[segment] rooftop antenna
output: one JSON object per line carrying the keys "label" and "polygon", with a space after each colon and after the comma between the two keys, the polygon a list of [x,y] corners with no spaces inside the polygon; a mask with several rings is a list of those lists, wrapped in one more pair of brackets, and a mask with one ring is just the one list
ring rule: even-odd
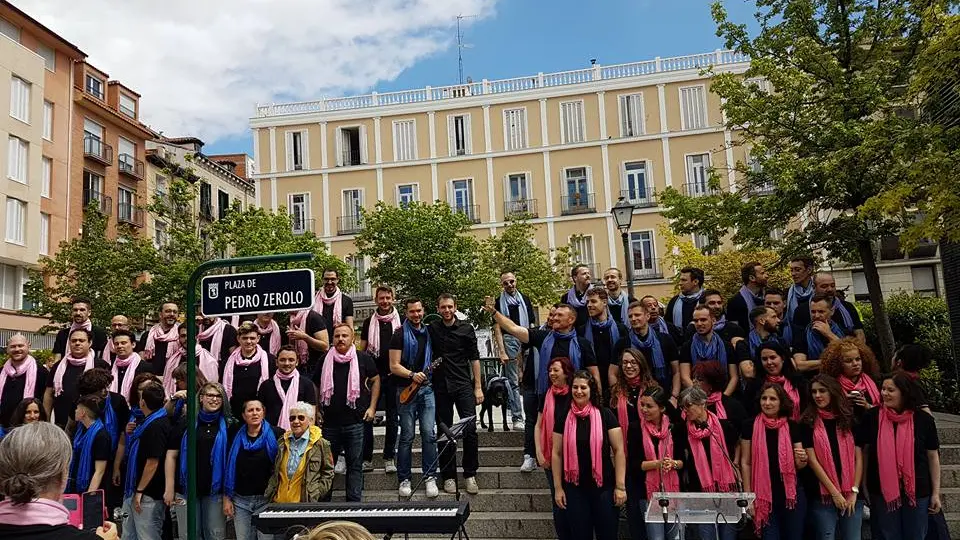
{"label": "rooftop antenna", "polygon": [[475,15],[461,15],[456,16],[457,22],[457,36],[458,58],[458,64],[459,84],[464,84],[463,59],[463,49],[472,48],[472,45],[463,43],[462,22],[465,19],[472,19],[478,17]]}

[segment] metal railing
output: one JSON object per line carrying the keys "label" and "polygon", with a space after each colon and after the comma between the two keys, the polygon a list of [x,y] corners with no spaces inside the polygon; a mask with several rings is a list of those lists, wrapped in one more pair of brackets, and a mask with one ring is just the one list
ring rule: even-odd
{"label": "metal railing", "polygon": [[657,207],[657,202],[655,190],[651,188],[646,189],[636,190],[622,190],[620,196],[637,208]]}
{"label": "metal railing", "polygon": [[91,209],[98,211],[103,214],[109,216],[112,212],[112,198],[103,194],[98,191],[84,188],[83,193],[83,206],[85,211]]}
{"label": "metal railing", "polygon": [[472,96],[520,92],[543,88],[583,84],[607,80],[635,77],[665,72],[689,70],[698,70],[709,67],[744,63],[749,61],[748,57],[735,51],[718,49],[712,52],[665,58],[658,57],[650,60],[607,66],[596,65],[583,69],[551,73],[539,73],[535,75],[490,81],[485,79],[479,82],[437,87],[428,86],[423,88],[384,93],[375,92],[363,95],[278,104],[260,105],[256,106],[256,116],[261,118],[329,111],[338,111],[466,98]]}
{"label": "metal railing", "polygon": [[291,218],[291,228],[294,235],[300,235],[308,233],[315,233],[315,218],[298,220]]}
{"label": "metal railing", "polygon": [[144,219],[143,210],[131,203],[118,203],[117,214],[118,222],[125,223],[138,227],[143,227],[144,223]]}
{"label": "metal railing", "polygon": [[656,258],[645,257],[639,253],[633,253],[633,262],[634,266],[633,270],[634,280],[643,280],[662,279],[664,275],[662,268],[662,261]]}
{"label": "metal railing", "polygon": [[690,197],[699,197],[711,195],[716,195],[720,193],[719,189],[711,187],[708,182],[690,182],[684,184],[684,194]]}
{"label": "metal railing", "polygon": [[373,297],[371,284],[366,280],[362,280],[356,288],[346,291],[346,293],[350,298],[356,302],[372,300]]}
{"label": "metal railing", "polygon": [[118,154],[117,159],[118,169],[121,174],[125,174],[137,179],[144,179],[144,163],[133,156],[129,154]]}
{"label": "metal railing", "polygon": [[113,147],[110,145],[95,137],[87,136],[83,140],[84,156],[98,161],[106,165],[111,165],[113,160]]}
{"label": "metal railing", "polygon": [[459,206],[452,206],[452,208],[455,212],[460,213],[466,215],[469,220],[473,223],[481,223],[479,205],[461,205]]}
{"label": "metal railing", "polygon": [[505,201],[504,206],[504,213],[505,217],[517,217],[524,216],[534,218],[538,217],[537,199],[518,199],[520,200]]}
{"label": "metal railing", "polygon": [[560,199],[561,205],[561,215],[571,215],[589,213],[596,213],[595,198],[593,193],[582,194],[582,193],[562,195]]}
{"label": "metal railing", "polygon": [[[578,262],[576,261],[571,264],[566,273],[568,277],[573,267],[578,266],[585,266],[589,269],[591,277],[591,282],[597,282],[601,281],[602,277],[600,274],[600,264],[596,262]],[[569,288],[569,285],[566,287]]]}
{"label": "metal railing", "polygon": [[338,235],[350,235],[359,233],[362,229],[363,226],[362,221],[362,217],[358,213],[353,215],[348,215],[337,217],[337,227]]}

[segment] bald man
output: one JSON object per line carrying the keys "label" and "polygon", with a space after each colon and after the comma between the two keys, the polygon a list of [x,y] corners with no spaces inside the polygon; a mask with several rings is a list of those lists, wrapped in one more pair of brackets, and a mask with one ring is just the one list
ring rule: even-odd
{"label": "bald man", "polygon": [[[115,332],[131,332],[129,320],[125,315],[119,314],[111,318],[110,325],[110,336],[101,356],[103,359],[112,365],[116,357],[116,353],[112,337]],[[135,342],[135,351],[140,353],[140,348]]]}
{"label": "bald man", "polygon": [[[853,304],[842,299],[838,296],[835,278],[831,273],[819,272],[813,277],[814,295],[825,295],[829,300],[833,311],[832,320],[848,335],[853,336],[865,343],[865,335],[861,318],[859,313]],[[799,304],[794,316],[794,324],[804,328],[811,322],[808,300]]]}
{"label": "bald man", "polygon": [[[0,426],[6,428],[14,411],[23,399],[32,398],[43,398],[49,372],[44,366],[38,365],[37,361],[30,355],[30,343],[24,335],[18,333],[11,336],[7,342],[6,351],[8,360],[0,370]],[[28,388],[27,381],[31,382]]]}

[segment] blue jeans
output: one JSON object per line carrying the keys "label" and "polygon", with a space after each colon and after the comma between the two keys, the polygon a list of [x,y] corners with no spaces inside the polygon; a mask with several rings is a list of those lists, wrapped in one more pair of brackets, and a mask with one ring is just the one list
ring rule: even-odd
{"label": "blue jeans", "polygon": [[146,495],[142,495],[141,502],[141,512],[137,513],[134,509],[133,497],[126,498],[123,505],[124,511],[128,514],[123,525],[122,540],[161,540],[164,518],[166,507],[162,500],[153,499]]}
{"label": "blue jeans", "polygon": [[863,500],[858,500],[853,515],[840,515],[836,507],[832,504],[825,504],[819,500],[815,501],[811,500],[809,504],[812,529],[819,540],[858,540],[862,538],[861,532],[863,515]]}
{"label": "blue jeans", "polygon": [[928,530],[929,517],[928,510],[930,497],[917,498],[916,506],[911,507],[904,498],[901,508],[891,511],[887,511],[886,504],[881,496],[873,493],[870,500],[875,501],[871,506],[871,519],[872,539],[877,540],[908,540],[925,538]]}
{"label": "blue jeans", "polygon": [[736,540],[738,535],[737,524],[733,523],[731,524],[710,524],[692,525],[698,532],[698,536],[700,540]]}
{"label": "blue jeans", "polygon": [[516,357],[520,354],[521,348],[519,341],[513,336],[504,334],[503,338],[506,352],[509,357],[508,361],[503,367],[503,376],[509,380],[508,404],[514,421],[523,419],[522,398],[519,388],[519,368]]}
{"label": "blue jeans", "polygon": [[323,437],[330,443],[332,454],[337,457],[342,450],[345,456],[346,464],[346,502],[360,502],[362,498],[363,481],[362,462],[362,454],[364,442],[364,422],[349,425],[337,426],[324,425]]}
{"label": "blue jeans", "polygon": [[[177,522],[177,535],[180,540],[193,540],[197,538],[204,540],[220,540],[225,537],[226,531],[225,516],[223,512],[221,495],[201,497],[198,507],[199,513],[197,520],[200,535],[186,535],[188,527],[187,520],[187,505],[175,505],[170,508]],[[175,498],[186,500],[183,495],[178,493]]]}
{"label": "blue jeans", "polygon": [[668,539],[675,540],[679,538],[679,527],[673,523],[666,526],[660,521],[646,522],[645,517],[648,505],[645,482],[639,478],[628,476],[626,485],[627,489],[627,511],[629,532],[632,540],[664,540]]}
{"label": "blue jeans", "polygon": [[572,540],[569,524],[567,520],[567,511],[558,507],[555,501],[555,487],[553,479],[552,471],[548,469],[544,469],[548,482],[552,504],[552,509],[555,529],[558,540]]}
{"label": "blue jeans", "polygon": [[762,540],[802,540],[807,512],[807,506],[805,494],[801,486],[797,486],[797,501],[794,509],[788,509],[784,507],[775,507],[771,510],[768,523],[764,526],[761,536]]}
{"label": "blue jeans", "polygon": [[436,478],[437,474],[436,409],[434,391],[429,387],[422,387],[410,403],[399,405],[400,429],[400,437],[397,457],[398,481],[411,480],[412,450],[415,433],[415,422],[419,420],[420,433],[422,445],[422,471],[425,477]]}
{"label": "blue jeans", "polygon": [[619,512],[613,502],[613,494],[610,487],[599,488],[583,488],[569,484],[564,484],[563,488],[566,496],[567,510],[571,516],[577,517],[568,521],[568,525],[572,538],[577,540],[581,539],[614,540],[618,539]]}
{"label": "blue jeans", "polygon": [[266,509],[267,501],[264,496],[243,496],[235,495],[232,500],[234,505],[234,524],[237,540],[273,540],[274,536],[269,534],[261,533],[252,525],[252,517]]}

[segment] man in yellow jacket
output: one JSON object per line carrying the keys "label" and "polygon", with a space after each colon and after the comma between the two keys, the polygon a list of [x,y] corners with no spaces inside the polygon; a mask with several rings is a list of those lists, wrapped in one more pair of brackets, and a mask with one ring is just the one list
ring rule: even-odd
{"label": "man in yellow jacket", "polygon": [[266,488],[265,496],[268,501],[276,503],[320,502],[325,499],[332,488],[334,476],[334,465],[330,444],[322,438],[321,429],[315,425],[316,411],[314,406],[305,402],[298,402],[290,407],[289,418],[291,428],[282,438],[276,460],[274,472]]}

